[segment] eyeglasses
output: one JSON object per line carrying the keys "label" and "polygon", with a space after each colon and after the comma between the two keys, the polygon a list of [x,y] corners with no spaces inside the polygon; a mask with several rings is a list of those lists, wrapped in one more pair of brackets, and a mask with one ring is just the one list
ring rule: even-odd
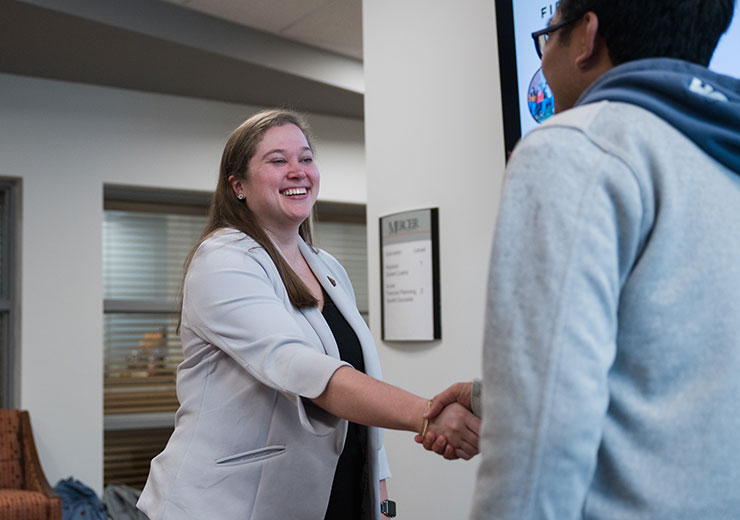
{"label": "eyeglasses", "polygon": [[540,59],[542,58],[542,51],[550,36],[550,34],[578,20],[579,19],[570,19],[547,27],[541,30],[533,32],[531,35],[534,41],[536,52]]}

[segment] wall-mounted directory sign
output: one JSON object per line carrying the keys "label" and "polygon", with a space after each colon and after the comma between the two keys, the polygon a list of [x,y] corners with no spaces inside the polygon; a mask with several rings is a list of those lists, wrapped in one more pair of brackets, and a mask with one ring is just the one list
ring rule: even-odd
{"label": "wall-mounted directory sign", "polygon": [[428,208],[389,215],[380,218],[382,339],[386,341],[429,341],[441,338],[438,225],[438,208]]}

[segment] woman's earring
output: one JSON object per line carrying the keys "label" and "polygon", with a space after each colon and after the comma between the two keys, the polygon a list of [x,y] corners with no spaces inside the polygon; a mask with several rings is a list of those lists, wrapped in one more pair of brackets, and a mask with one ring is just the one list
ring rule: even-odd
{"label": "woman's earring", "polygon": [[243,200],[244,199],[244,195],[240,193],[240,194],[237,195],[237,197],[239,200]]}

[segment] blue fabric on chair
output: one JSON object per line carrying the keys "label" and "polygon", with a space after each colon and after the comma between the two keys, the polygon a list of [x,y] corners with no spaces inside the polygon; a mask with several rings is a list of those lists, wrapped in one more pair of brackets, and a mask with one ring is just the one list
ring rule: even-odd
{"label": "blue fabric on chair", "polygon": [[71,477],[70,478],[59,481],[54,488],[55,492],[62,498],[62,512],[63,520],[106,520],[108,519],[105,507],[102,502],[93,490],[81,482]]}

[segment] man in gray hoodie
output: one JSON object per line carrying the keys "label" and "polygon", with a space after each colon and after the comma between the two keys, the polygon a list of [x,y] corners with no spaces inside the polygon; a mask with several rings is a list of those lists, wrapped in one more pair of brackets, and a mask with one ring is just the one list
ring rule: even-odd
{"label": "man in gray hoodie", "polygon": [[740,510],[740,81],[706,69],[718,40],[733,16],[733,0],[561,0],[547,31],[534,35],[559,114],[524,138],[510,158],[492,252],[484,349],[481,454],[472,518],[477,519],[738,519]]}

